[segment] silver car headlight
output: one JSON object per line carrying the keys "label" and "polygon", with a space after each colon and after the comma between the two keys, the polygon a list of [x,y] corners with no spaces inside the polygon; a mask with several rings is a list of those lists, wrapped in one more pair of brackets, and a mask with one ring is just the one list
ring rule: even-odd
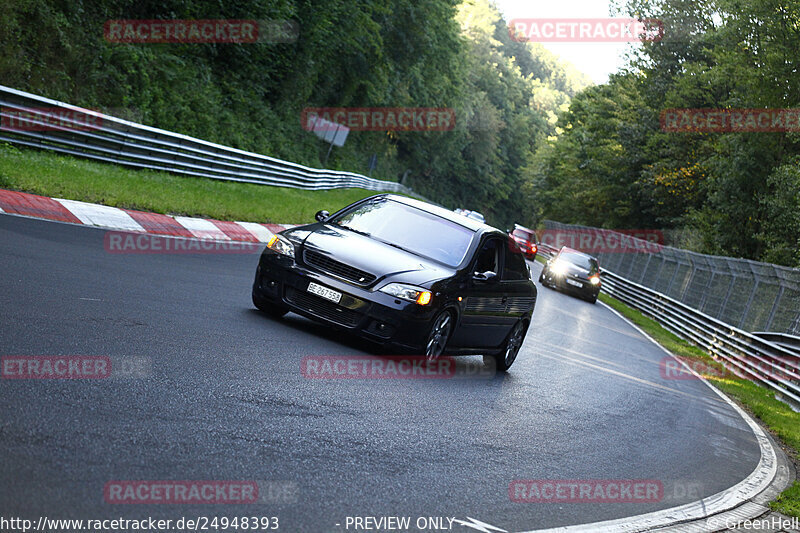
{"label": "silver car headlight", "polygon": [[279,254],[290,257],[294,259],[295,255],[295,249],[293,244],[289,240],[284,237],[275,234],[270,237],[267,243],[267,247]]}
{"label": "silver car headlight", "polygon": [[379,291],[407,301],[411,301],[423,306],[430,304],[432,297],[432,293],[422,288],[411,285],[400,283],[390,283],[379,289]]}

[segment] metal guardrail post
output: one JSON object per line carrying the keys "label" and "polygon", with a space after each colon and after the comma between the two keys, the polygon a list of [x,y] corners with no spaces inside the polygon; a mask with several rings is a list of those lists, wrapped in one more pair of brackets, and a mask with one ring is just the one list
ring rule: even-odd
{"label": "metal guardrail post", "polygon": [[738,325],[739,328],[743,328],[747,317],[749,313],[751,306],[759,285],[759,280],[756,276],[754,285],[749,295],[747,303],[745,304],[745,308],[743,312],[742,317]]}
{"label": "metal guardrail post", "polygon": [[782,284],[779,288],[779,293],[775,300],[771,310],[765,327],[763,328],[768,331],[769,331],[773,322],[775,315],[777,309],[784,292],[785,288]]}
{"label": "metal guardrail post", "polygon": [[703,310],[706,301],[716,273],[712,270],[709,281],[706,286],[706,290],[703,293],[700,301],[697,307],[699,310]]}
{"label": "metal guardrail post", "polygon": [[731,294],[734,286],[735,286],[737,277],[735,274],[731,273],[731,282],[727,290],[725,298],[723,303],[718,314],[717,318],[721,318],[723,316]]}

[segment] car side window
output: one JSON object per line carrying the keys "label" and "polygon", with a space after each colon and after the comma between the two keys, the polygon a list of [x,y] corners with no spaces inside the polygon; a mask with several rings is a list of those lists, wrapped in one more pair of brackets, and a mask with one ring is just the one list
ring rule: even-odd
{"label": "car side window", "polygon": [[529,276],[528,268],[523,255],[517,248],[511,246],[505,247],[505,254],[504,269],[502,279],[505,281],[516,281],[529,279],[530,275]]}
{"label": "car side window", "polygon": [[476,262],[473,271],[481,273],[489,271],[493,272],[499,275],[499,262],[500,256],[499,252],[501,247],[499,239],[488,239],[482,246],[478,253]]}

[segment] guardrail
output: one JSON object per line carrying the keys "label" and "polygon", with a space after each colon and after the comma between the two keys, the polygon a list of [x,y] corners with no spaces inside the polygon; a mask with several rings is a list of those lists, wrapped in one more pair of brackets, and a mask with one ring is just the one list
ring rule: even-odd
{"label": "guardrail", "polygon": [[[606,268],[624,277],[675,299],[723,322],[746,331],[766,331],[800,335],[800,269],[745,259],[711,255],[654,243],[611,230],[543,220],[550,237],[567,246],[580,247],[579,240],[586,238],[592,243],[593,253]],[[624,242],[624,254],[620,248],[612,249],[613,244],[622,247]],[[651,237],[659,237],[658,230]]]}
{"label": "guardrail", "polygon": [[793,352],[798,355],[800,355],[800,337],[783,333],[767,332],[752,332],[752,334],[766,340],[770,341],[783,347]]}
{"label": "guardrail", "polygon": [[[602,291],[651,317],[668,330],[706,351],[737,375],[774,390],[782,399],[800,408],[800,353],[767,339],[744,331],[720,321],[665,295],[643,286],[607,270],[602,270]],[[552,256],[558,249],[540,243],[539,249],[547,256]]]}
{"label": "guardrail", "polygon": [[[317,169],[163,130],[135,123],[0,85],[0,141],[128,166],[221,180],[314,190],[357,187],[375,191],[413,194],[412,190],[399,183],[370,178],[356,173]],[[70,113],[92,118],[95,122],[88,128],[84,122],[70,118]],[[55,110],[66,112],[57,125],[53,125],[52,116]]]}

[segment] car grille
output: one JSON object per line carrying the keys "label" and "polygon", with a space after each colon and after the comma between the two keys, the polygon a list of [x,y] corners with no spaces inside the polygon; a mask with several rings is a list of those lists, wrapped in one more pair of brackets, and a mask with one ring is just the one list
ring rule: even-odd
{"label": "car grille", "polygon": [[332,302],[312,294],[295,289],[291,287],[286,287],[285,298],[290,303],[313,314],[341,325],[352,327],[356,326],[362,317],[360,313],[347,308],[342,307]]}
{"label": "car grille", "polygon": [[316,251],[306,249],[304,252],[304,262],[308,265],[312,266],[320,270],[355,284],[365,286],[374,282],[377,276],[346,264],[330,258]]}

